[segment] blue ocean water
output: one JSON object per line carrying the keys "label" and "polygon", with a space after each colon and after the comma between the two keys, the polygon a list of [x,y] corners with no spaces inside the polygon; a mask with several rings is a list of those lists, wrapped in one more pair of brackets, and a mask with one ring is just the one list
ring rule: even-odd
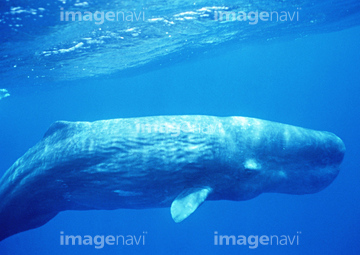
{"label": "blue ocean water", "polygon": [[[41,139],[51,123],[58,120],[79,121],[91,121],[103,119],[160,115],[195,114],[222,116],[249,116],[319,130],[330,131],[342,138],[347,149],[339,176],[329,187],[319,193],[301,196],[278,194],[263,194],[252,200],[241,202],[224,201],[206,202],[192,215],[182,223],[175,224],[171,218],[169,208],[159,209],[100,211],[70,211],[62,212],[44,226],[12,236],[0,243],[0,254],[353,254],[359,254],[360,198],[359,173],[357,169],[360,163],[359,151],[360,103],[360,53],[359,48],[360,28],[347,20],[327,22],[325,28],[319,25],[319,31],[306,29],[304,35],[288,32],[289,36],[280,37],[281,33],[271,40],[268,34],[251,33],[242,41],[238,42],[233,39],[216,43],[216,47],[206,44],[195,48],[174,46],[172,54],[148,55],[144,58],[137,54],[126,57],[136,59],[127,70],[122,62],[117,63],[127,51],[134,52],[136,42],[123,50],[111,62],[111,48],[118,41],[112,38],[101,38],[104,42],[68,56],[56,56],[51,59],[38,55],[26,55],[26,51],[43,52],[58,51],[62,36],[64,43],[62,50],[71,46],[81,42],[63,37],[65,33],[54,35],[41,45],[38,41],[51,34],[48,30],[42,32],[32,40],[15,40],[10,31],[4,30],[9,37],[3,37],[0,88],[7,89],[11,96],[0,99],[0,172],[1,176],[20,156]],[[133,235],[145,237],[145,245],[113,246],[106,245],[101,249],[83,245],[60,245],[61,232],[70,235]],[[226,235],[286,235],[299,237],[299,245],[260,245],[256,248],[251,248],[247,245],[214,245],[215,232]],[[210,38],[207,33],[199,35],[192,31],[183,37]],[[99,39],[105,34],[94,34],[92,40]],[[160,52],[167,47],[160,45],[156,52]],[[75,66],[81,66],[82,71],[71,69]],[[353,5],[347,10],[357,10]],[[101,63],[101,53],[106,56]],[[17,49],[11,49],[10,45],[16,45]],[[293,29],[301,32],[302,27]],[[51,68],[56,71],[52,77]],[[271,28],[273,32],[281,28]],[[19,58],[16,63],[8,65]]]}

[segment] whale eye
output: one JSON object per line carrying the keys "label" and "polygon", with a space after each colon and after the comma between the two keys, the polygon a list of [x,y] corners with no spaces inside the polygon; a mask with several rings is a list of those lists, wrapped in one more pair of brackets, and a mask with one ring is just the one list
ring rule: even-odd
{"label": "whale eye", "polygon": [[254,170],[259,170],[261,169],[261,165],[254,159],[247,159],[244,163],[244,165],[245,169]]}

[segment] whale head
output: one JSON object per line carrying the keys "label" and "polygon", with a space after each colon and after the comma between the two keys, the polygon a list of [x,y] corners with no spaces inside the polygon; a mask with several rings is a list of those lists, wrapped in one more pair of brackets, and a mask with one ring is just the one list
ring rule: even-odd
{"label": "whale head", "polygon": [[236,117],[231,124],[235,127],[231,133],[230,142],[227,143],[228,153],[228,160],[227,165],[238,166],[230,170],[235,173],[231,184],[233,188],[231,196],[232,200],[243,200],[252,198],[262,193],[309,194],[319,192],[330,184],[335,179],[339,172],[341,163],[344,157],[345,150],[345,146],[341,139],[332,133],[328,132],[318,131],[282,124],[254,119]]}
{"label": "whale head", "polygon": [[345,150],[345,146],[341,139],[332,133],[312,131],[317,133],[311,135],[311,138],[305,135],[301,138],[295,138],[297,142],[298,139],[303,143],[293,142],[291,146],[284,147],[281,159],[282,167],[276,167],[276,162],[269,160],[267,167],[272,170],[267,172],[270,180],[272,180],[272,184],[269,184],[267,192],[274,192],[292,194],[309,194],[318,192],[330,185],[337,176],[340,170],[340,165],[344,157]]}

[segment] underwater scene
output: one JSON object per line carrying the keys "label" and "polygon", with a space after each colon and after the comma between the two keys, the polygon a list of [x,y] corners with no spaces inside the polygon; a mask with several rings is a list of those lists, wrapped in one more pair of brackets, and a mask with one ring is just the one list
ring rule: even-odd
{"label": "underwater scene", "polygon": [[136,0],[132,1],[74,0],[2,0],[0,7],[0,255],[45,254],[341,254],[360,254],[360,196],[360,152],[360,2],[355,0],[335,1],[291,0],[287,1],[225,0]]}

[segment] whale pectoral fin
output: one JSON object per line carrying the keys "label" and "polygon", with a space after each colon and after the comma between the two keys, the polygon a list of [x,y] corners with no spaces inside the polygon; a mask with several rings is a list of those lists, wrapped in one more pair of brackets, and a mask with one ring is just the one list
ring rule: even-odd
{"label": "whale pectoral fin", "polygon": [[204,188],[196,188],[188,189],[182,192],[173,202],[171,206],[171,215],[174,221],[177,223],[181,222],[194,212],[200,205],[204,202],[208,195],[212,190],[209,186]]}

